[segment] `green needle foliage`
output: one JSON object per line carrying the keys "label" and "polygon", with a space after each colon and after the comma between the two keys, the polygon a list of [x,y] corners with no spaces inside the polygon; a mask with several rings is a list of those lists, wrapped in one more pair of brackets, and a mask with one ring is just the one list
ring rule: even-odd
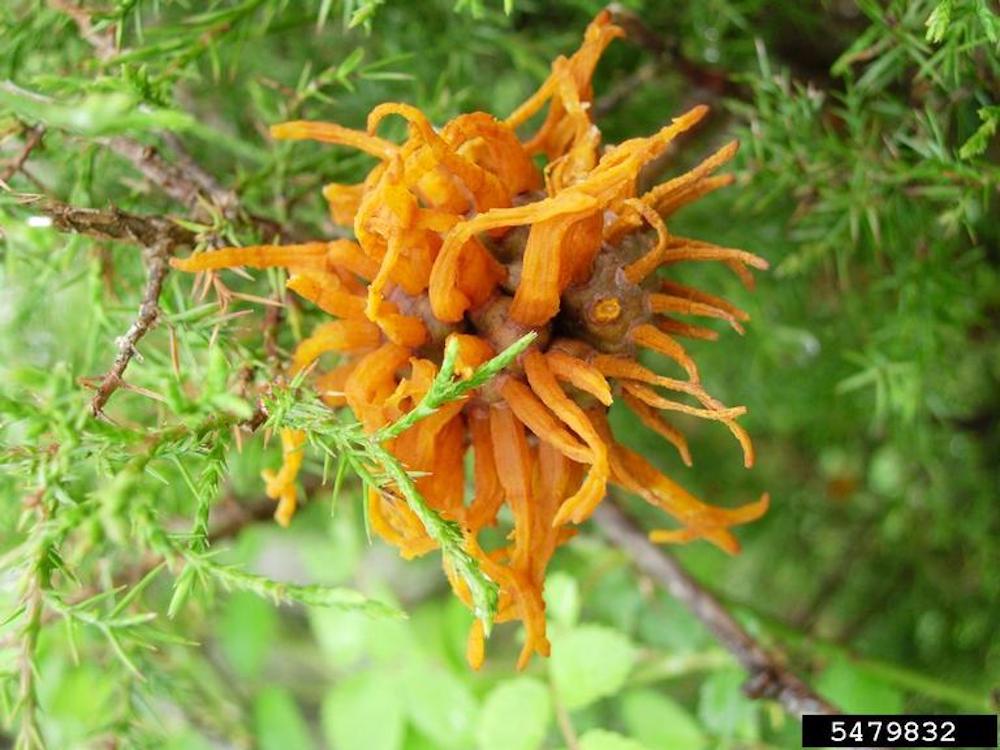
{"label": "green needle foliage", "polygon": [[415,407],[395,422],[367,436],[357,422],[346,425],[330,419],[328,409],[318,402],[303,403],[294,391],[275,395],[268,405],[268,426],[282,426],[305,431],[308,437],[332,457],[339,457],[369,486],[385,492],[397,491],[423,524],[429,536],[440,546],[446,565],[451,566],[467,584],[475,606],[474,613],[483,623],[486,633],[490,632],[497,608],[498,586],[485,575],[465,549],[461,530],[457,524],[444,519],[425,502],[407,468],[382,445],[447,404],[463,399],[467,393],[485,384],[508,366],[530,345],[537,335],[532,331],[477,368],[467,378],[456,378],[455,367],[459,351],[458,342],[453,339],[446,344],[441,366],[427,393]]}
{"label": "green needle foliage", "polygon": [[[482,673],[464,666],[465,634],[473,617],[493,622],[497,589],[463,551],[458,530],[431,511],[383,442],[501,371],[529,342],[522,341],[465,379],[455,376],[453,350],[421,406],[374,436],[318,402],[307,384],[286,378],[288,354],[320,315],[286,295],[281,273],[223,274],[206,290],[173,271],[163,276],[158,313],[98,419],[91,410],[94,387],[111,368],[148,287],[150,253],[123,232],[114,239],[60,231],[44,208],[52,203],[161,220],[194,248],[333,235],[320,188],[363,178],[372,160],[344,149],[268,140],[266,126],[289,119],[328,120],[359,128],[373,105],[390,99],[414,103],[438,123],[473,109],[504,115],[539,85],[555,56],[572,51],[600,0],[429,0],[12,0],[0,6],[0,523],[0,744],[20,748],[328,748],[332,750],[798,748],[798,725],[775,704],[743,697],[744,673],[695,618],[625,565],[625,557],[588,526],[556,557],[545,589],[553,656],[516,675],[517,629],[496,625]],[[767,646],[776,646],[819,693],[855,713],[994,711],[1000,672],[1000,561],[996,553],[1000,394],[999,160],[1000,16],[990,0],[873,0],[777,3],[758,0],[620,3],[630,38],[612,45],[597,71],[595,113],[608,143],[649,133],[694,103],[709,103],[713,113],[664,165],[671,174],[737,136],[736,185],[682,211],[670,231],[760,253],[773,264],[752,294],[713,268],[682,268],[682,280],[727,297],[752,313],[746,336],[690,344],[710,391],[727,403],[747,404],[759,465],[746,473],[723,429],[685,422],[696,465],[688,470],[624,410],[611,412],[616,433],[691,490],[723,504],[771,492],[770,515],[739,532],[745,551],[732,559],[703,544],[675,550],[682,564]],[[392,485],[440,544],[443,557],[404,562],[366,539],[363,497]],[[287,426],[309,435],[300,491],[308,500],[287,530],[273,525],[259,474],[282,460],[269,434]],[[465,580],[477,604],[470,614],[442,587],[441,562]],[[206,178],[188,191],[162,165]],[[653,524],[657,516],[626,499],[630,511]]]}

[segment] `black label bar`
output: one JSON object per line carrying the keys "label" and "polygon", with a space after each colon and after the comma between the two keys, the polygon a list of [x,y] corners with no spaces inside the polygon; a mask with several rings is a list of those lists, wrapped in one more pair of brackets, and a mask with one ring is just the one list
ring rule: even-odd
{"label": "black label bar", "polygon": [[857,748],[903,747],[908,748],[997,748],[998,715],[804,715],[802,721],[802,747]]}

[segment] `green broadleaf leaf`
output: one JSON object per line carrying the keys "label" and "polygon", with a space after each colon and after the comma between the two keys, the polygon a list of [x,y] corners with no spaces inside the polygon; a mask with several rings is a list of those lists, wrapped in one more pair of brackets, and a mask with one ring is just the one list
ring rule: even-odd
{"label": "green broadleaf leaf", "polygon": [[546,614],[551,621],[560,625],[569,627],[576,624],[580,613],[580,600],[579,585],[574,577],[564,572],[556,572],[547,577],[544,590],[544,597],[546,605]]}
{"label": "green broadleaf leaf", "polygon": [[291,694],[283,688],[268,686],[261,691],[254,703],[255,731],[259,750],[286,750],[291,747],[300,750],[310,750],[315,747],[309,732],[308,726]]}
{"label": "green broadleaf leaf", "polygon": [[473,731],[477,721],[478,707],[468,685],[443,668],[425,662],[412,665],[404,674],[402,688],[405,703],[410,720],[420,732],[435,742],[442,749],[466,750],[473,745]]}
{"label": "green broadleaf leaf", "polygon": [[355,675],[337,684],[324,699],[322,707],[322,725],[325,736],[332,750],[398,750],[402,745],[405,732],[405,711],[398,687],[398,682],[391,673],[369,670]]}
{"label": "green broadleaf leaf", "polygon": [[321,650],[333,668],[345,669],[356,665],[360,660],[371,659],[380,664],[392,664],[422,652],[423,645],[414,634],[411,621],[398,619],[374,619],[358,612],[323,608],[311,608],[308,613],[311,626]]}
{"label": "green broadleaf leaf", "polygon": [[651,750],[644,745],[637,741],[613,732],[601,729],[595,729],[587,732],[581,737],[578,746],[580,750]]}
{"label": "green broadleaf leaf", "polygon": [[651,750],[673,750],[673,748],[683,748],[687,750],[697,750],[706,746],[707,738],[703,730],[691,714],[680,704],[663,694],[652,690],[635,690],[624,695],[621,702],[621,716],[624,724],[630,735],[635,737]]}
{"label": "green broadleaf leaf", "polygon": [[894,688],[856,668],[845,660],[836,660],[825,669],[816,682],[816,687],[822,694],[848,713],[875,713],[892,714],[902,712],[904,707],[903,695]]}
{"label": "green broadleaf leaf", "polygon": [[245,679],[252,679],[259,676],[265,660],[273,645],[278,623],[274,606],[254,594],[246,592],[234,592],[228,599],[222,611],[217,630],[218,639],[221,649],[236,672]]}
{"label": "green broadleaf leaf", "polygon": [[487,697],[482,709],[476,734],[478,750],[536,750],[544,740],[551,717],[552,709],[549,691],[543,683],[531,677],[520,677],[500,683]]}
{"label": "green broadleaf leaf", "polygon": [[712,734],[727,739],[755,740],[759,737],[758,716],[758,705],[743,694],[742,688],[747,675],[740,669],[728,669],[713,673],[701,686],[698,713],[703,725],[709,729]]}
{"label": "green broadleaf leaf", "polygon": [[610,628],[594,625],[585,625],[566,631],[553,645],[550,667],[555,686],[560,699],[568,709],[581,708],[599,699],[616,693],[623,685],[634,664],[636,656],[635,648],[627,638],[619,632]]}

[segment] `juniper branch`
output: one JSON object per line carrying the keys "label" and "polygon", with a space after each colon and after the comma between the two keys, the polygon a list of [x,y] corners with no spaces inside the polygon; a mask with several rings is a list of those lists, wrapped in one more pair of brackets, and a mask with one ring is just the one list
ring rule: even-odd
{"label": "juniper branch", "polygon": [[426,532],[440,547],[444,558],[464,581],[468,587],[473,600],[475,616],[482,621],[486,636],[490,633],[497,609],[499,593],[497,584],[486,575],[465,548],[462,532],[456,523],[446,520],[426,503],[416,486],[414,480],[399,461],[381,444],[371,441],[369,449],[385,476],[392,480],[393,484],[422,523]]}
{"label": "juniper branch", "polygon": [[36,522],[29,540],[34,546],[26,561],[27,569],[22,580],[22,591],[19,604],[24,616],[24,623],[16,635],[19,643],[18,666],[18,700],[16,711],[19,718],[18,732],[15,744],[16,750],[28,750],[45,747],[37,722],[36,653],[39,635],[43,625],[44,611],[44,588],[49,550],[44,531],[44,523],[47,513],[44,501],[44,489],[39,489],[30,494],[24,504],[35,512]]}
{"label": "juniper branch", "polygon": [[474,613],[483,623],[485,631],[489,635],[498,605],[498,585],[484,574],[464,546],[462,531],[455,522],[447,520],[427,504],[406,467],[376,437],[364,435],[358,424],[331,426],[328,415],[313,415],[304,419],[301,407],[283,414],[274,410],[276,423],[286,419],[293,426],[313,431],[331,440],[338,452],[365,484],[402,499],[419,519],[427,535],[439,545],[446,564],[451,566],[468,587],[474,603]]}
{"label": "juniper branch", "polygon": [[272,426],[284,424],[309,431],[331,440],[339,453],[366,483],[402,498],[421,522],[427,535],[440,547],[444,559],[467,585],[474,603],[474,612],[489,634],[498,604],[498,585],[486,576],[466,549],[462,530],[455,522],[447,520],[427,504],[409,471],[384,445],[445,405],[457,401],[498,375],[534,341],[536,333],[527,334],[503,351],[462,378],[455,378],[459,344],[453,339],[448,342],[440,369],[427,393],[416,406],[398,420],[370,435],[366,435],[357,423],[348,425],[332,422],[324,409],[314,410],[303,404],[282,405],[277,403],[270,409]]}
{"label": "juniper branch", "polygon": [[[228,218],[233,218],[238,206],[235,193],[225,189],[186,152],[181,143],[173,134],[168,134],[165,138],[181,164],[172,164],[161,157],[156,149],[132,138],[121,136],[104,141],[108,148],[131,163],[138,171],[167,195],[188,208],[207,215],[204,207],[199,208],[200,197],[219,210]],[[80,31],[82,37],[94,48],[97,58],[104,63],[111,62],[118,52],[113,36],[96,30],[90,16],[84,9],[74,5],[70,0],[49,0],[50,6],[70,16]]]}
{"label": "juniper branch", "polygon": [[101,378],[91,403],[91,413],[99,417],[111,396],[122,384],[122,378],[128,366],[137,353],[136,346],[155,323],[159,313],[159,299],[165,279],[170,270],[169,259],[179,246],[194,244],[196,238],[193,232],[166,218],[154,216],[143,216],[122,211],[114,207],[104,210],[82,208],[34,195],[23,195],[20,203],[35,208],[51,218],[55,227],[61,231],[83,234],[95,238],[130,242],[143,246],[147,269],[147,280],[137,315],[124,335],[117,339],[117,354],[107,373]]}
{"label": "juniper branch", "polygon": [[474,389],[479,388],[501,372],[528,348],[538,335],[533,331],[519,339],[505,350],[477,368],[466,379],[455,379],[455,370],[458,354],[458,342],[453,339],[449,340],[445,350],[440,369],[427,393],[414,408],[394,423],[380,430],[372,437],[373,441],[380,443],[398,436],[421,420],[436,412],[441,407],[462,398]]}
{"label": "juniper branch", "polygon": [[22,600],[22,605],[25,609],[25,624],[20,635],[20,651],[18,659],[19,679],[19,688],[18,709],[20,716],[20,723],[15,748],[19,750],[29,750],[36,747],[44,747],[37,723],[37,698],[35,682],[35,660],[38,638],[43,622],[43,594],[38,571],[33,571],[29,574]]}
{"label": "juniper branch", "polygon": [[458,356],[458,343],[454,338],[447,343],[440,370],[427,393],[413,409],[394,423],[376,433],[368,439],[369,449],[383,470],[391,479],[423,524],[429,536],[439,544],[445,557],[468,586],[472,595],[476,615],[483,623],[488,636],[497,607],[498,586],[486,576],[465,549],[463,536],[456,524],[448,522],[427,505],[410,476],[399,462],[383,445],[385,441],[399,435],[446,404],[462,399],[471,391],[480,387],[496,376],[517,358],[537,337],[532,331],[479,367],[464,379],[455,379],[455,368]]}
{"label": "juniper branch", "polygon": [[[275,505],[272,500],[264,499],[250,503],[240,502],[234,498],[229,498],[227,502],[221,505],[222,510],[214,514],[207,535],[210,545],[236,537],[251,525],[271,519]],[[133,600],[154,572],[165,567],[165,558],[159,554],[146,557],[142,562],[119,571],[113,576],[112,591],[118,591],[128,587],[128,591],[114,609],[119,612]],[[96,596],[101,595],[101,590],[94,586],[86,586],[67,597],[61,607],[46,609],[41,614],[39,626],[44,627],[59,619],[64,614],[63,609],[77,606]],[[0,651],[17,643],[23,644],[20,631],[0,637]],[[30,611],[25,607],[25,614],[30,616]]]}

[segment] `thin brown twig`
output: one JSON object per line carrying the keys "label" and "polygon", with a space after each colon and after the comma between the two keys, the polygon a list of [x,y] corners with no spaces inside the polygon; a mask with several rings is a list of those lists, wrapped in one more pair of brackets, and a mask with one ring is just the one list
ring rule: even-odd
{"label": "thin brown twig", "polygon": [[252,504],[240,503],[232,497],[218,505],[213,525],[209,529],[208,538],[211,545],[219,541],[235,537],[245,528],[255,523],[266,521],[273,518],[276,505],[275,501],[267,499],[257,501]]}
{"label": "thin brown twig", "polygon": [[593,107],[593,113],[595,117],[600,118],[612,112],[644,85],[654,79],[663,69],[663,64],[657,60],[643,64],[629,75],[613,84],[602,96],[595,100]]}
{"label": "thin brown twig", "polygon": [[86,235],[98,239],[131,242],[148,248],[161,242],[167,242],[175,247],[195,244],[196,234],[168,218],[157,216],[136,214],[124,211],[112,206],[106,209],[95,209],[76,206],[35,194],[20,194],[15,196],[20,204],[31,208],[51,218],[54,227],[60,231]]}
{"label": "thin brown twig", "polygon": [[87,235],[95,238],[132,242],[143,247],[147,266],[147,280],[137,316],[123,335],[116,340],[117,354],[110,368],[101,379],[91,402],[91,410],[95,417],[102,415],[104,407],[114,392],[123,385],[123,375],[129,364],[137,354],[137,345],[155,323],[159,313],[159,299],[165,279],[170,269],[169,260],[179,246],[193,244],[196,238],[192,232],[166,218],[153,216],[143,216],[122,211],[114,207],[104,210],[77,207],[40,196],[20,196],[21,203],[35,208],[52,219],[54,227],[62,231]]}
{"label": "thin brown twig", "polygon": [[239,206],[235,193],[221,187],[215,179],[195,163],[185,150],[176,136],[168,138],[179,164],[170,163],[162,157],[156,148],[125,136],[118,136],[102,141],[104,145],[130,163],[148,180],[155,185],[166,195],[191,210],[201,218],[209,218],[208,207],[213,206],[229,219],[234,217]]}
{"label": "thin brown twig", "polygon": [[146,249],[147,265],[147,281],[137,317],[133,321],[126,333],[116,341],[118,352],[110,368],[101,381],[91,402],[91,410],[94,416],[101,416],[105,405],[111,396],[122,384],[122,377],[131,360],[138,355],[136,346],[154,324],[159,314],[159,299],[164,280],[169,270],[169,260],[174,247],[167,239],[157,243]]}
{"label": "thin brown twig", "polygon": [[698,583],[666,552],[649,541],[646,534],[612,502],[606,501],[596,509],[593,517],[600,530],[631,559],[637,568],[669,593],[699,619],[714,636],[750,674],[743,691],[751,698],[777,700],[789,714],[799,717],[805,714],[838,714],[839,710],[820,696],[806,683],[787,669],[778,656],[770,652],[750,635],[728,611],[721,602]]}
{"label": "thin brown twig", "polygon": [[[21,194],[16,196],[21,204],[30,207],[51,218],[55,228],[61,231],[82,234],[99,239],[131,242],[144,248],[147,265],[147,281],[137,317],[123,336],[117,340],[118,353],[108,372],[101,378],[91,405],[94,415],[99,416],[111,395],[121,386],[123,373],[136,353],[136,345],[154,324],[159,310],[158,302],[164,281],[170,270],[169,259],[180,247],[195,245],[199,238],[195,233],[166,217],[134,214],[117,208],[95,209],[74,206],[36,194]],[[277,314],[268,318],[265,336],[270,357],[277,354],[275,332],[280,322],[280,307]],[[262,408],[258,408],[251,422],[253,430],[267,418]]]}
{"label": "thin brown twig", "polygon": [[45,128],[42,126],[27,129],[27,135],[24,145],[18,154],[0,174],[0,183],[7,183],[17,172],[21,170],[31,153],[41,142],[45,133]]}
{"label": "thin brown twig", "polygon": [[[161,136],[178,163],[173,163],[163,158],[157,148],[126,136],[118,136],[100,141],[110,150],[131,163],[137,171],[169,197],[188,208],[199,220],[211,220],[214,208],[227,219],[236,219],[240,212],[238,197],[234,191],[221,186],[217,179],[204,169],[190,156],[179,137],[175,133],[167,132]],[[104,32],[96,30],[87,11],[70,0],[48,0],[50,7],[71,17],[85,40],[93,46],[99,60],[106,63],[118,54],[113,27]],[[267,241],[288,234],[279,224],[267,218],[254,215],[242,215],[244,219],[261,233]]]}
{"label": "thin brown twig", "polygon": [[562,702],[555,688],[554,684],[550,677],[550,688],[556,721],[560,733],[566,745],[566,750],[580,750],[580,743],[579,738],[568,711]]}
{"label": "thin brown twig", "polygon": [[[166,131],[160,136],[172,153],[176,163],[166,160],[156,147],[126,136],[118,136],[98,141],[111,151],[126,160],[145,178],[167,196],[189,209],[198,220],[212,220],[213,208],[230,220],[240,218],[257,230],[267,242],[280,238],[295,240],[280,224],[268,218],[240,211],[238,196],[233,190],[222,187],[217,179],[197,163],[188,152],[180,138],[174,132]],[[94,29],[90,16],[85,9],[68,0],[48,0],[51,7],[70,16],[79,28],[82,37],[93,46],[99,60],[106,63],[119,53],[114,40],[114,27],[102,33]]]}
{"label": "thin brown twig", "polygon": [[650,27],[639,14],[618,2],[609,4],[608,8],[613,14],[615,23],[624,29],[627,38],[646,51],[653,57],[653,75],[663,69],[669,69],[681,75],[695,88],[702,92],[716,96],[733,93],[737,87],[722,70],[704,65],[686,55],[678,37],[666,34]]}

